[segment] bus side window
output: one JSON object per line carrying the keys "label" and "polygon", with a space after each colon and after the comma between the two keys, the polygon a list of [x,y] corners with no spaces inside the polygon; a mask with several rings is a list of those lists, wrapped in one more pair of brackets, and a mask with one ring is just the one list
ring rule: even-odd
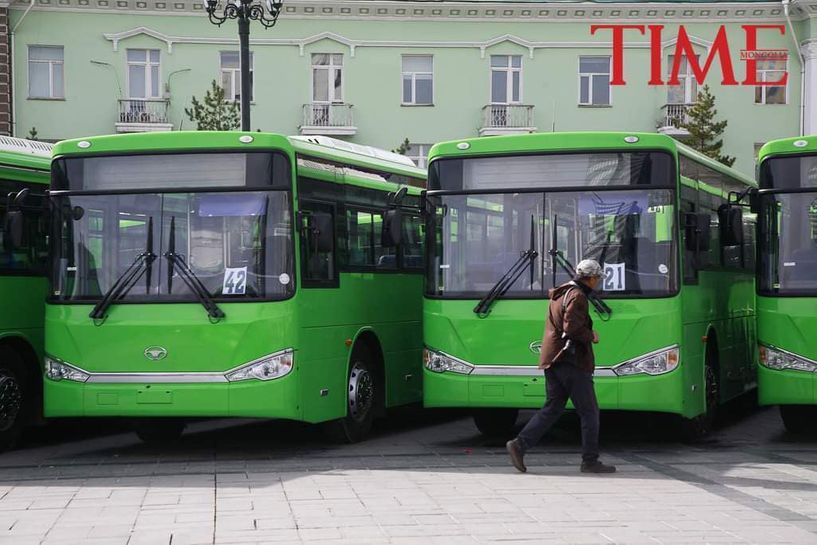
{"label": "bus side window", "polygon": [[[39,189],[31,187],[32,192],[22,207],[23,219],[22,245],[15,247],[5,230],[7,210],[5,194],[0,202],[0,274],[44,274],[47,261],[47,222],[43,206],[43,196],[33,193]],[[20,190],[23,186],[8,187],[15,192]],[[6,183],[1,192],[6,193]]]}
{"label": "bus side window", "polygon": [[748,214],[744,212],[743,221],[743,268],[750,272],[754,272],[755,267],[756,253],[755,233],[756,225],[756,216],[753,214]]}
{"label": "bus side window", "polygon": [[425,225],[420,217],[406,215],[403,219],[403,231],[401,245],[402,263],[404,269],[421,270],[423,267],[423,250],[425,235]]}
{"label": "bus side window", "polygon": [[[684,284],[697,284],[698,278],[696,266],[696,256],[694,251],[686,247],[686,245],[682,240],[683,256],[683,280]],[[694,191],[684,186],[681,187],[681,196],[680,215],[683,226],[688,214],[695,213]],[[684,230],[681,231],[683,236]]]}
{"label": "bus side window", "polygon": [[301,201],[301,223],[300,228],[302,264],[302,279],[304,287],[337,287],[338,283],[335,256],[335,213],[334,206],[330,204],[307,202]]}

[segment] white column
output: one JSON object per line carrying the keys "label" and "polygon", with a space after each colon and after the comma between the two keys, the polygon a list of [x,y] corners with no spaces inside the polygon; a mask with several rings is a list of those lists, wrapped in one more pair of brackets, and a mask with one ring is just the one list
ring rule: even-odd
{"label": "white column", "polygon": [[809,135],[817,134],[817,40],[809,40],[803,44],[801,51],[805,60],[804,88],[802,100],[804,101],[804,134]]}

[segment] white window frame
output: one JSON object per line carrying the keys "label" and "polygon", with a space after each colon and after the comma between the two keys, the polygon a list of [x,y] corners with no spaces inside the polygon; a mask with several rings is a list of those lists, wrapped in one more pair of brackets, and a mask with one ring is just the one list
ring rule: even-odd
{"label": "white window frame", "polygon": [[[64,46],[45,45],[35,44],[28,45],[28,98],[35,99],[65,99],[65,83]],[[32,94],[31,83],[31,72],[32,64],[47,64],[49,75],[49,95],[36,95]],[[59,49],[62,53],[62,60],[58,61],[54,60],[31,60],[31,48],[42,48]],[[63,77],[62,86],[58,95],[54,86],[54,65],[61,65]]]}
{"label": "white window frame", "polygon": [[[310,58],[311,67],[310,72],[310,102],[314,104],[345,104],[343,97],[345,96],[345,86],[346,80],[344,68],[343,53],[313,53]],[[329,80],[328,91],[331,96],[327,101],[314,100],[314,86],[315,82],[314,73],[315,69],[324,70],[330,72],[329,76],[332,76],[334,70],[339,70],[341,74],[341,84],[340,91],[341,95],[340,99],[334,96],[335,89],[333,84],[334,78],[330,77]],[[318,65],[314,64],[314,55],[329,55],[329,65]],[[341,65],[335,65],[334,63],[334,55],[341,55]]]}
{"label": "white window frame", "polygon": [[[240,60],[240,51],[228,50],[221,50],[219,53],[219,66],[220,68],[218,81],[223,83],[223,76],[225,72],[229,72],[231,77],[230,81],[231,89],[224,89],[226,102],[240,102],[234,98],[236,94],[236,84],[240,84],[241,77]],[[238,68],[224,68],[222,62],[222,53],[236,53],[239,57],[239,64]],[[254,104],[255,93],[254,62],[255,58],[252,50],[249,55],[250,59],[251,88],[250,93],[251,93],[250,100]]]}
{"label": "white window frame", "polygon": [[[519,105],[523,104],[523,55],[490,55],[489,62],[489,96],[491,105]],[[493,73],[496,72],[506,72],[506,102],[498,102],[494,101],[493,92]],[[513,100],[513,79],[512,75],[515,71],[519,73],[519,96],[518,100]],[[508,67],[493,67],[491,61],[492,57],[506,57],[508,62]],[[518,57],[520,60],[520,67],[512,67],[512,57]]]}
{"label": "white window frame", "polygon": [[[161,49],[139,48],[130,48],[126,50],[126,87],[129,100],[150,100],[161,99],[163,90],[162,86]],[[145,72],[145,97],[134,97],[130,96],[130,66],[141,66]],[[127,51],[146,51],[145,62],[127,60]],[[155,96],[151,94],[153,85],[152,76],[152,66],[158,66],[157,74],[159,79],[157,87],[158,95]],[[150,59],[150,51],[157,51],[159,54],[159,62],[153,62]]]}
{"label": "white window frame", "polygon": [[[695,104],[697,101],[697,95],[700,90],[697,85],[696,79],[691,67],[690,59],[685,55],[683,57],[686,61],[686,72],[679,71],[678,75],[684,88],[684,105]],[[670,54],[667,59],[667,82],[671,78],[675,54]],[[668,84],[667,95],[667,104],[676,104],[669,101],[670,86]],[[696,91],[694,94],[692,91],[694,85]]]}
{"label": "white window frame", "polygon": [[[755,97],[753,101],[755,105],[770,106],[781,106],[788,105],[789,97],[789,90],[788,85],[790,77],[789,79],[788,77],[785,85],[763,86],[755,86]],[[767,103],[767,92],[770,87],[783,87],[784,95],[784,103]],[[763,69],[757,69],[758,81],[767,81],[768,74],[782,72],[778,69],[771,70]],[[789,62],[787,58],[783,69],[784,73],[788,73],[789,69]],[[761,95],[761,100],[759,103],[756,99],[756,94],[758,89],[760,89]],[[772,79],[776,80],[780,79],[779,75],[775,75]]]}
{"label": "white window frame", "polygon": [[[612,58],[608,55],[580,55],[578,58],[578,80],[577,97],[578,105],[582,106],[603,107],[613,106],[613,87],[610,83],[612,68]],[[600,104],[594,103],[593,99],[592,76],[606,75],[608,78],[609,98],[609,102],[605,104]],[[609,70],[607,73],[597,72],[589,72],[585,73],[581,71],[581,62],[583,58],[607,58],[609,61]],[[588,102],[581,102],[581,82],[583,77],[589,77],[588,90]]]}
{"label": "white window frame", "polygon": [[[401,75],[400,82],[401,104],[406,105],[430,106],[434,105],[435,99],[434,62],[434,56],[422,54],[406,54],[401,56]],[[431,76],[431,84],[432,90],[431,97],[431,101],[426,103],[419,103],[415,100],[417,95],[416,88],[416,79],[417,75],[427,75]],[[407,57],[412,58],[423,57],[427,57],[431,59],[431,72],[418,72],[404,71],[403,66],[404,62]],[[406,101],[403,95],[403,81],[406,76],[411,76],[411,101]]]}
{"label": "white window frame", "polygon": [[428,154],[433,144],[417,144],[409,142],[409,149],[406,153],[406,157],[414,161],[418,168],[427,168],[428,164]]}

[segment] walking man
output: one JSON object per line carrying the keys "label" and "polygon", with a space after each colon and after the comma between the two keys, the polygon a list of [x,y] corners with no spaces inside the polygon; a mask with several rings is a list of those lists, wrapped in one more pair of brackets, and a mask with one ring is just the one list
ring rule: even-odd
{"label": "walking man", "polygon": [[571,281],[549,291],[550,302],[539,359],[539,368],[544,369],[546,381],[546,402],[542,409],[535,414],[515,439],[507,442],[506,446],[514,467],[521,472],[525,472],[524,455],[555,423],[563,413],[568,399],[572,401],[581,420],[582,442],[582,456],[581,471],[588,473],[613,473],[617,468],[599,462],[599,410],[593,383],[593,374],[595,363],[592,344],[599,342],[598,334],[593,330],[589,313],[587,296],[596,288],[602,277],[601,267],[596,261],[587,259],[580,262],[576,269],[576,277]]}

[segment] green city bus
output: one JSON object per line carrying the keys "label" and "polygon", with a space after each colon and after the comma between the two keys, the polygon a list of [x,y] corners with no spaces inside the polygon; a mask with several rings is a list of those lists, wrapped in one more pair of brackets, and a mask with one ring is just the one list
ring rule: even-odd
{"label": "green city bus", "polygon": [[0,249],[0,451],[12,447],[24,426],[38,421],[42,415],[42,374],[44,302],[46,297],[47,239],[47,217],[44,205],[48,185],[52,144],[4,136],[0,136],[0,238],[2,242]]}
{"label": "green city bus", "polygon": [[812,337],[817,329],[817,135],[773,141],[763,146],[759,153],[759,196],[755,206],[758,211],[758,265],[757,324],[759,348],[758,393],[760,403],[764,405],[779,405],[785,427],[794,433],[817,429],[817,338]]}
{"label": "green city bus", "polygon": [[45,410],[47,417],[121,416],[134,418],[137,434],[144,440],[172,439],[182,433],[185,418],[231,416],[277,418],[324,424],[339,440],[360,441],[385,408],[422,401],[422,301],[424,224],[419,213],[419,199],[427,174],[402,155],[322,137],[287,137],[268,133],[176,132],[171,133],[104,136],[62,142],[55,146],[51,179],[52,229],[50,292],[46,307]]}
{"label": "green city bus", "polygon": [[544,397],[543,372],[536,367],[543,332],[548,289],[570,280],[572,265],[587,257],[603,265],[604,277],[594,319],[601,341],[596,347],[595,382],[600,408],[676,414],[688,434],[698,435],[708,430],[718,406],[756,386],[754,298],[754,220],[750,214],[731,214],[726,211],[729,195],[755,186],[754,181],[662,135],[597,132],[576,132],[508,136],[441,143],[431,149],[426,201],[428,266],[424,304],[424,402],[426,406],[472,408],[477,427],[485,434],[506,434],[515,423],[519,409],[541,407]]}

